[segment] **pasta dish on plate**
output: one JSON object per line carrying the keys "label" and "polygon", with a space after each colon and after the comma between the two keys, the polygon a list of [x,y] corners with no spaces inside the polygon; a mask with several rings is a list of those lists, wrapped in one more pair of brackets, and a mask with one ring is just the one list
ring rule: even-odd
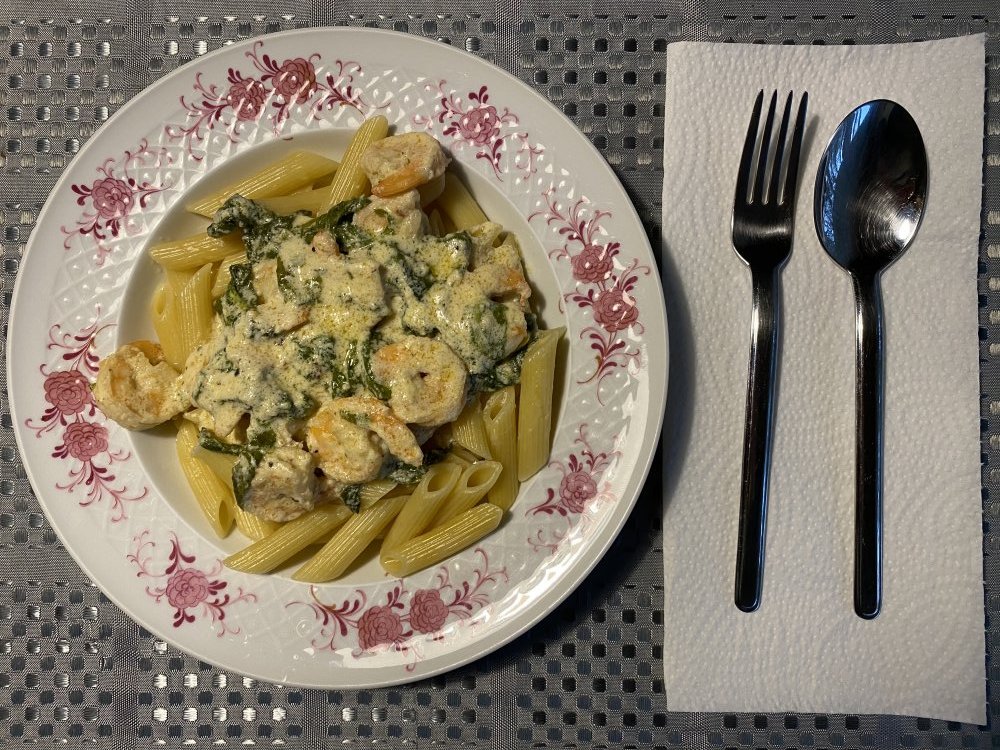
{"label": "pasta dish on plate", "polygon": [[516,497],[519,484],[548,463],[556,348],[564,329],[539,330],[516,237],[487,218],[449,166],[450,157],[430,134],[410,133],[389,136],[387,120],[376,116],[359,127],[340,162],[300,151],[186,207],[211,221],[204,234],[153,246],[149,255],[163,268],[163,280],[152,299],[151,314],[159,342],[132,341],[102,360],[92,393],[106,415],[128,429],[143,430],[173,421],[180,466],[216,534],[226,536],[235,525],[255,542],[224,560],[230,568],[255,573],[272,572],[312,545],[323,545],[292,574],[296,580],[319,582],[339,578],[372,542],[382,537],[379,558],[386,572],[401,577],[439,562],[496,530]]}

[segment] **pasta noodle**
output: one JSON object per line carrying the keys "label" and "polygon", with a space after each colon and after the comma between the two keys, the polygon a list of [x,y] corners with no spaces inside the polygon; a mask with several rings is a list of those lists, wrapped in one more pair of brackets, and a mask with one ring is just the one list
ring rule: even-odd
{"label": "pasta noodle", "polygon": [[500,463],[493,461],[480,461],[466,466],[453,489],[440,508],[430,525],[432,528],[446,522],[477,504],[495,484],[501,473],[503,467]]}
{"label": "pasta noodle", "polygon": [[385,117],[379,115],[366,120],[358,129],[347,148],[340,166],[329,188],[325,209],[342,201],[365,194],[369,187],[367,176],[360,166],[360,159],[365,150],[373,143],[385,137],[388,132],[388,122]]}
{"label": "pasta noodle", "polygon": [[524,481],[532,476],[544,466],[548,460],[550,452],[553,389],[557,346],[566,329],[558,328],[539,332],[537,338],[529,345],[522,364],[517,432],[518,457],[517,462],[518,480]]}
{"label": "pasta noodle", "polygon": [[404,506],[409,498],[405,495],[391,498],[384,498],[361,512],[352,516],[331,538],[317,554],[295,572],[292,576],[294,580],[319,583],[339,577],[393,520]]}
{"label": "pasta noodle", "polygon": [[211,298],[211,281],[212,269],[211,265],[205,265],[194,274],[181,290],[178,296],[178,321],[180,328],[181,351],[184,361],[192,350],[207,338],[211,329],[213,314]]}
{"label": "pasta noodle", "polygon": [[258,202],[270,210],[280,214],[287,214],[302,210],[307,211],[315,215],[322,213],[328,206],[330,190],[327,186],[287,195],[276,196],[259,200]]}
{"label": "pasta noodle", "polygon": [[513,385],[492,393],[487,400],[483,412],[485,426],[493,457],[502,464],[503,468],[500,476],[488,493],[489,501],[503,510],[508,510],[515,500],[519,486],[517,464],[515,395]]}
{"label": "pasta noodle", "polygon": [[438,199],[437,204],[445,215],[449,218],[455,229],[459,231],[471,228],[488,220],[485,214],[459,178],[453,174],[447,173],[444,190]]}
{"label": "pasta noodle", "polygon": [[456,421],[452,423],[452,440],[459,445],[479,457],[488,459],[492,458],[490,451],[488,439],[483,419],[482,406],[478,398],[473,398],[460,415]]}
{"label": "pasta noodle", "polygon": [[236,235],[228,235],[222,238],[213,238],[203,232],[178,240],[163,242],[152,247],[149,252],[152,259],[165,269],[180,271],[195,269],[207,263],[217,262],[243,249],[242,243]]}
{"label": "pasta noodle", "polygon": [[382,564],[386,571],[394,576],[401,577],[411,574],[435,564],[479,541],[498,527],[503,516],[503,510],[491,504],[485,503],[472,508],[455,517],[451,521],[409,541],[399,548],[392,551],[382,558]]}
{"label": "pasta noodle", "polygon": [[228,185],[208,195],[189,203],[186,207],[190,212],[211,218],[215,212],[231,195],[238,194],[250,199],[265,198],[286,194],[299,188],[309,186],[318,179],[335,171],[338,167],[337,162],[314,153],[303,151],[296,151],[244,179]]}
{"label": "pasta noodle", "polygon": [[177,370],[182,369],[185,359],[178,318],[177,299],[167,282],[163,282],[154,293],[151,304],[151,319],[166,361]]}
{"label": "pasta noodle", "polygon": [[203,463],[191,455],[198,442],[196,425],[181,419],[177,432],[176,447],[179,462],[198,503],[216,534],[223,538],[230,533],[234,519],[235,503],[230,489]]}
{"label": "pasta noodle", "polygon": [[266,573],[272,571],[310,545],[321,540],[355,515],[345,506],[339,503],[320,507],[281,526],[271,534],[225,559],[223,564],[232,569],[250,573]]}
{"label": "pasta noodle", "polygon": [[440,463],[430,467],[395,520],[390,530],[386,535],[382,545],[382,555],[422,532],[427,528],[441,504],[448,496],[461,474],[461,469],[451,464]]}
{"label": "pasta noodle", "polygon": [[235,516],[235,524],[238,530],[250,539],[256,540],[260,540],[265,538],[276,531],[282,525],[277,523],[265,520],[255,515],[244,511],[237,506],[234,506]]}

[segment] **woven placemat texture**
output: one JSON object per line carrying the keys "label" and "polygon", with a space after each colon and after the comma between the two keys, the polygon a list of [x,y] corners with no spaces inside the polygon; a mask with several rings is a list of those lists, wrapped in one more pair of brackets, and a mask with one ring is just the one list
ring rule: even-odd
{"label": "woven placemat texture", "polygon": [[[622,535],[589,579],[541,624],[497,653],[449,674],[403,687],[375,690],[303,690],[266,684],[208,665],[170,647],[129,620],[82,574],[59,543],[32,493],[14,443],[4,372],[0,400],[0,747],[25,744],[112,747],[279,745],[307,749],[337,745],[523,747],[843,747],[986,748],[1000,745],[989,728],[907,717],[777,714],[675,714],[663,687],[662,549],[659,512],[662,481],[656,469]],[[39,2],[1,0],[0,10],[0,241],[2,248],[0,319],[4,332],[19,262],[43,202],[61,173],[97,127],[144,87],[183,64],[229,42],[286,29],[322,25],[374,26],[439,39],[497,63],[539,91],[572,119],[611,163],[638,209],[655,248],[659,248],[664,66],[666,45],[679,40],[812,44],[899,42],[981,32],[989,34],[980,286],[985,603],[987,619],[987,668],[991,724],[1000,721],[998,645],[1000,641],[1000,269],[1000,17],[993,2],[874,2],[830,0],[818,14],[813,3],[660,2],[544,2],[399,3],[154,1]]]}

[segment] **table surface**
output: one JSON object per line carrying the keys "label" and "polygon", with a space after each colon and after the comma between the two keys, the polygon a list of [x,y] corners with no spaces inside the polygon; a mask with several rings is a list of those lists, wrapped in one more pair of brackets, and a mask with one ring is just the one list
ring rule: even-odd
{"label": "table surface", "polygon": [[[734,747],[761,746],[982,748],[1000,746],[990,728],[912,717],[793,714],[686,714],[670,712],[662,677],[663,607],[660,479],[655,469],[623,533],[594,573],[548,619],[494,654],[451,673],[407,686],[373,690],[304,690],[263,683],[207,664],[172,648],[133,623],[84,576],[60,544],[33,495],[14,443],[4,372],[0,400],[0,746],[27,744],[110,747],[269,745],[309,748],[329,745],[551,747]],[[3,332],[21,256],[43,203],[60,174],[92,132],[135,93],[189,60],[233,41],[286,29],[323,25],[371,26],[426,36],[466,48],[512,72],[563,110],[603,153],[626,187],[656,248],[659,231],[665,47],[675,41],[856,44],[911,41],[982,32],[988,33],[984,180],[980,274],[980,312],[986,648],[990,722],[1000,720],[1000,661],[992,657],[1000,641],[1000,501],[1000,19],[993,0],[944,3],[888,2],[760,3],[636,0],[611,4],[570,2],[433,3],[416,0],[379,4],[264,0],[253,3],[187,2],[57,1],[51,6],[25,0],[0,0],[0,228]]]}

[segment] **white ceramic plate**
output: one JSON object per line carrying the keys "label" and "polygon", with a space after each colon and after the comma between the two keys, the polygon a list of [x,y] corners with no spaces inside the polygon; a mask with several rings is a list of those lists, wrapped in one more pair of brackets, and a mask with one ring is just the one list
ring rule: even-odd
{"label": "white ceramic plate", "polygon": [[[518,80],[471,55],[417,37],[367,30],[325,29],[289,32],[230,46],[186,65],[140,94],[93,136],[57,184],[37,224],[18,274],[7,351],[14,422],[29,478],[57,533],[85,571],[122,609],[151,631],[201,659],[269,681],[320,687],[364,687],[402,683],[455,668],[503,645],[546,615],[573,590],[601,558],[626,520],[644,481],[657,440],[665,400],[667,361],[665,308],[648,240],[633,208],[611,170],[582,134],[550,104]],[[298,146],[338,154],[359,122],[379,112],[400,130],[427,129],[445,144],[488,214],[519,234],[546,325],[568,325],[551,464],[525,484],[503,527],[478,545],[433,569],[402,580],[387,579],[374,559],[358,566],[338,583],[310,587],[290,580],[286,571],[270,576],[245,575],[222,568],[221,559],[247,543],[238,532],[219,541],[201,516],[179,470],[168,430],[131,434],[103,417],[89,397],[98,359],[126,341],[152,335],[146,310],[157,272],[143,251],[150,241],[184,234],[196,226],[182,211],[185,200]]]}

